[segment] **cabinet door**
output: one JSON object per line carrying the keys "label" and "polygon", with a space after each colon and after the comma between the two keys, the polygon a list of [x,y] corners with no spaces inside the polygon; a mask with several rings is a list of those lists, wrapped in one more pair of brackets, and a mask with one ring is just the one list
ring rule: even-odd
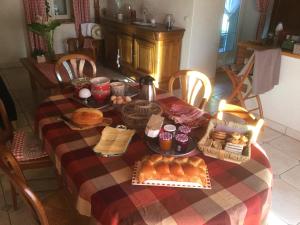
{"label": "cabinet door", "polygon": [[132,66],[133,62],[133,38],[127,35],[119,35],[118,38],[118,46],[120,61],[121,66]]}
{"label": "cabinet door", "polygon": [[105,65],[110,68],[114,69],[118,69],[117,62],[117,47],[118,49],[117,42],[117,35],[115,32],[108,30],[104,29],[106,30],[103,30],[104,39],[105,51]]}
{"label": "cabinet door", "polygon": [[152,43],[147,41],[136,39],[134,41],[134,67],[137,72],[139,72],[143,74],[155,75],[155,44]]}

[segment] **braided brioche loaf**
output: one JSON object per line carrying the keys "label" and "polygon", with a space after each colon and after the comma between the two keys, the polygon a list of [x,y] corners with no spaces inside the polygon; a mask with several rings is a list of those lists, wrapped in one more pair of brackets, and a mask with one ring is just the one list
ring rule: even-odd
{"label": "braided brioche loaf", "polygon": [[147,180],[161,180],[168,181],[191,182],[198,183],[203,186],[207,186],[206,179],[206,165],[203,159],[199,157],[195,156],[191,157],[181,157],[177,158],[170,156],[164,156],[157,154],[146,156],[141,162],[141,167],[139,171],[138,177],[140,182],[143,182]]}

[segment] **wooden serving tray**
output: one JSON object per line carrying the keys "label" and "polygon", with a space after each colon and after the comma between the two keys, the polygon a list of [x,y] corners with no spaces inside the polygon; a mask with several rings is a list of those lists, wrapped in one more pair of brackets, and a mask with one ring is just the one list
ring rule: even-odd
{"label": "wooden serving tray", "polygon": [[135,163],[133,170],[132,181],[132,185],[154,186],[171,187],[187,188],[204,189],[211,189],[211,185],[208,169],[206,169],[206,179],[207,185],[205,186],[203,186],[197,183],[191,182],[182,182],[172,181],[152,180],[148,180],[144,182],[143,183],[139,182],[138,176],[138,172],[139,172],[141,166],[141,162],[139,161]]}
{"label": "wooden serving tray", "polygon": [[108,126],[112,124],[112,119],[110,118],[103,118],[103,121],[100,123],[89,126],[79,126],[72,122],[71,118],[71,114],[64,114],[66,115],[62,115],[60,118],[70,129],[75,130],[85,130],[100,126]]}

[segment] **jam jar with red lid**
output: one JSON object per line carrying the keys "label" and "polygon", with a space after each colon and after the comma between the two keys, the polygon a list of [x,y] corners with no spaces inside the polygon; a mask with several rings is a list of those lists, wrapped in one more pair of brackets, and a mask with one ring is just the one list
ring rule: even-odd
{"label": "jam jar with red lid", "polygon": [[188,143],[189,137],[185,134],[180,133],[182,134],[177,134],[175,137],[176,142],[177,146],[176,149],[178,152],[182,152],[186,151],[187,147],[188,147]]}
{"label": "jam jar with red lid", "polygon": [[160,147],[161,151],[169,151],[171,149],[172,145],[172,139],[173,137],[171,133],[167,132],[161,132],[159,135],[159,139]]}
{"label": "jam jar with red lid", "polygon": [[185,125],[181,125],[180,127],[179,125],[178,132],[179,133],[181,133],[187,135],[191,132],[191,128],[190,127]]}

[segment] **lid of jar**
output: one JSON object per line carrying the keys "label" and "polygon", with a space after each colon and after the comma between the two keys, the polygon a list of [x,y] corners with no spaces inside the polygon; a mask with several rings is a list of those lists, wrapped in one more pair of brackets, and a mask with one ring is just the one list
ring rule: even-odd
{"label": "lid of jar", "polygon": [[175,132],[176,130],[176,126],[171,124],[168,124],[164,126],[164,130],[167,132]]}
{"label": "lid of jar", "polygon": [[176,141],[183,143],[184,143],[188,141],[188,136],[185,134],[177,134],[175,137]]}
{"label": "lid of jar", "polygon": [[168,141],[172,139],[172,134],[168,132],[161,132],[159,135],[160,140]]}
{"label": "lid of jar", "polygon": [[191,128],[187,126],[183,125],[181,126],[177,129],[181,132],[186,134],[191,132]]}

